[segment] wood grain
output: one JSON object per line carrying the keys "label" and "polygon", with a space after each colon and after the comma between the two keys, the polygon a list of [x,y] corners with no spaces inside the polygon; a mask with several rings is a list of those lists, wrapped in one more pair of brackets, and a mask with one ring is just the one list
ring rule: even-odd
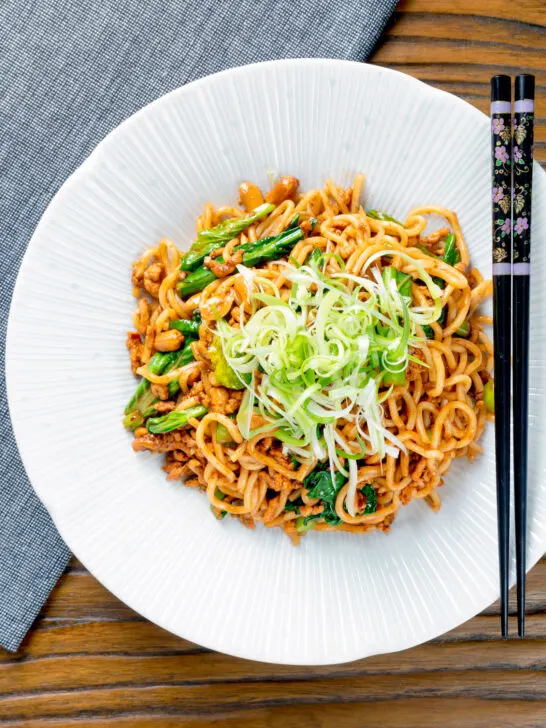
{"label": "wood grain", "polygon": [[[210,724],[230,728],[363,728],[545,728],[546,716],[546,559],[537,565],[529,576],[527,638],[499,640],[498,605],[493,605],[480,616],[429,643],[401,653],[379,656],[342,666],[305,668],[254,663],[220,655],[178,638],[149,623],[113,597],[74,559],[16,656],[0,651],[0,727],[71,728],[88,725],[97,728],[200,728]],[[384,39],[371,61],[405,72],[456,95],[487,113],[490,75],[500,72],[534,72],[537,78],[536,158],[545,165],[546,161],[546,0],[483,0],[412,0],[401,3]]]}

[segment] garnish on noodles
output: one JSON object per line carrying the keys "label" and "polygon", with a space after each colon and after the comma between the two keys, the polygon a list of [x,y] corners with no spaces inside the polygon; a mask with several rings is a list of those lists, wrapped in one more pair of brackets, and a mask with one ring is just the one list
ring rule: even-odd
{"label": "garnish on noodles", "polygon": [[[281,527],[296,543],[308,530],[387,531],[400,507],[418,498],[436,510],[441,506],[437,490],[455,457],[473,458],[482,451],[478,442],[487,419],[492,417],[492,346],[483,328],[491,320],[478,309],[492,287],[472,265],[456,214],[435,205],[411,210],[403,223],[385,212],[362,209],[363,175],[346,190],[328,181],[324,189],[300,193],[298,179],[283,176],[264,197],[257,186],[247,181],[239,187],[240,206],[215,208],[209,203],[197,221],[197,238],[185,254],[167,239],[147,251],[133,266],[132,282],[138,303],[127,341],[133,373],[142,377],[125,410],[124,425],[134,433],[133,449],[165,453],[168,478],[205,491],[217,519],[229,514],[249,526]],[[429,215],[442,215],[446,224],[425,236]]]}

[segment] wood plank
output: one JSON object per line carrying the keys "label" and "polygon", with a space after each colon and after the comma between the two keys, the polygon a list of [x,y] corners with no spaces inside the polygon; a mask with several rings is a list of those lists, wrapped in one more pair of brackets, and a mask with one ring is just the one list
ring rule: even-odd
{"label": "wood plank", "polygon": [[[543,728],[546,720],[546,703],[530,701],[485,700],[469,698],[414,698],[407,701],[395,702],[353,703],[329,705],[327,711],[323,705],[301,705],[272,707],[227,713],[184,715],[165,713],[142,715],[135,713],[124,716],[96,717],[83,715],[81,720],[62,719],[56,720],[29,720],[24,722],[25,728],[72,728],[82,723],[93,728],[183,728],[201,728],[206,725],[221,724],[223,728],[299,728],[307,726],[314,728],[331,728],[336,725],[346,728],[447,728]],[[6,728],[14,728],[22,723],[9,720],[1,724]]]}
{"label": "wood plank", "polygon": [[16,695],[0,700],[1,719],[24,720],[37,716],[50,718],[75,717],[84,712],[89,717],[122,715],[129,711],[135,713],[145,712],[154,713],[161,711],[182,714],[202,713],[213,714],[281,705],[306,705],[355,702],[404,701],[414,698],[469,698],[512,701],[521,699],[539,701],[546,700],[546,677],[540,673],[528,671],[471,671],[462,676],[457,672],[437,673],[433,672],[420,675],[363,676],[309,680],[209,684],[192,686],[182,683],[170,686],[137,687],[133,686],[42,694]]}
{"label": "wood plank", "polygon": [[254,662],[230,657],[219,653],[147,655],[77,655],[34,659],[0,664],[0,695],[30,692],[34,690],[48,691],[136,684],[147,685],[188,683],[195,684],[207,682],[280,679],[287,680],[379,674],[399,674],[424,673],[432,669],[441,671],[462,670],[508,669],[513,670],[546,669],[546,652],[543,648],[543,643],[525,639],[517,641],[517,649],[509,649],[505,641],[430,643],[393,655],[381,655],[350,663],[332,666],[288,666]]}
{"label": "wood plank", "polygon": [[494,47],[500,52],[504,46],[517,47],[523,50],[546,50],[546,34],[543,26],[530,25],[519,22],[473,15],[462,18],[456,14],[443,14],[435,12],[414,14],[397,12],[387,34],[390,39],[404,39],[409,38],[424,43],[435,40],[462,42],[466,45],[479,44],[490,46],[494,43]]}
{"label": "wood plank", "polygon": [[[540,0],[521,0],[516,4],[510,3],[503,0],[489,0],[479,3],[474,0],[402,0],[397,7],[398,11],[403,13],[436,14],[467,16],[481,16],[489,18],[497,18],[515,21],[519,24],[535,24],[539,26],[544,26],[544,3]],[[467,23],[468,17],[460,17],[461,24]]]}
{"label": "wood plank", "polygon": [[[0,650],[0,664],[24,662],[49,657],[92,655],[152,655],[195,654],[206,652],[204,648],[174,635],[147,621],[126,622],[116,621],[99,621],[78,623],[70,622],[53,626],[43,622],[38,625],[27,638],[19,651],[13,654]],[[449,642],[476,642],[482,640],[494,641],[499,639],[499,620],[497,615],[477,617],[432,641],[437,644]],[[528,614],[526,632],[527,640],[546,639],[546,614]],[[511,623],[512,634],[517,630],[514,618]]]}
{"label": "wood plank", "polygon": [[0,651],[0,663],[20,662],[45,657],[68,655],[114,654],[185,654],[203,652],[204,648],[176,636],[145,620],[131,622],[107,621],[60,624],[53,626],[42,623],[37,626],[26,639],[20,650],[14,654]]}

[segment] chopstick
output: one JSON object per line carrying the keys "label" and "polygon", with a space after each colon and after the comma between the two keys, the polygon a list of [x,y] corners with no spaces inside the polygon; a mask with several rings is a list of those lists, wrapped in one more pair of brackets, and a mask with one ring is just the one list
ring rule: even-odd
{"label": "chopstick", "polygon": [[511,123],[511,78],[505,75],[496,75],[491,80],[492,182],[493,215],[492,224],[494,346],[495,447],[496,461],[498,541],[501,611],[501,629],[503,638],[508,636],[509,539],[510,481],[510,401],[511,309],[511,270],[512,256],[511,233],[511,172],[512,146]]}
{"label": "chopstick", "polygon": [[514,479],[518,634],[522,638],[525,632],[526,537],[527,473],[528,443],[528,384],[529,350],[530,285],[531,221],[535,78],[531,75],[517,75],[515,82],[513,145],[513,209],[512,214],[513,236],[513,307],[512,324],[513,346]]}

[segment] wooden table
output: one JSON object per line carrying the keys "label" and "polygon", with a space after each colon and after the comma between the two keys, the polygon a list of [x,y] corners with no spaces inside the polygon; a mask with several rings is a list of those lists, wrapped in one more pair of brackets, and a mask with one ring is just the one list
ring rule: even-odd
{"label": "wooden table", "polygon": [[[321,668],[284,667],[248,662],[211,652],[171,635],[142,619],[112,596],[74,559],[16,657],[0,652],[0,724],[64,728],[68,726],[167,728],[176,725],[194,728],[217,723],[229,727],[339,728],[459,728],[546,727],[546,559],[535,568],[529,577],[527,638],[501,642],[496,606],[452,632],[428,644],[398,654],[376,657],[345,665]],[[371,61],[403,71],[460,96],[484,111],[488,111],[489,77],[498,72],[515,73],[525,70],[536,74],[539,100],[536,136],[536,157],[546,163],[546,0],[410,0],[402,3],[383,41]]]}

